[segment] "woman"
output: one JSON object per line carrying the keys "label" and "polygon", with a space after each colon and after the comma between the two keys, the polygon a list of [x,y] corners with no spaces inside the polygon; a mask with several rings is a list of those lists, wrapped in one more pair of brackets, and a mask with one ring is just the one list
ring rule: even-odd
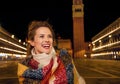
{"label": "woman", "polygon": [[[54,49],[53,45],[55,38],[54,33],[52,29],[52,26],[46,21],[32,21],[30,25],[29,24],[28,35],[28,50],[27,54],[28,56],[20,63],[18,63],[18,75],[21,79],[22,76],[23,80],[22,83],[25,84],[74,84],[74,66],[72,62],[71,56],[64,50],[59,51],[62,53],[59,55],[57,55]],[[82,84],[84,84],[83,82]]]}

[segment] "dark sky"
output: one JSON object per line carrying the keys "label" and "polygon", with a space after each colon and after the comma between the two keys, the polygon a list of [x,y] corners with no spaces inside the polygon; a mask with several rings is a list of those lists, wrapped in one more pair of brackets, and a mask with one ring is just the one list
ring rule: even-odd
{"label": "dark sky", "polygon": [[[13,3],[9,2],[1,2],[2,5],[0,7],[0,22],[3,27],[9,32],[16,35],[16,37],[21,38],[19,39],[25,40],[27,33],[27,31],[28,23],[32,21],[33,20],[48,20],[53,26],[54,32],[55,30],[56,35],[59,34],[63,38],[68,38],[72,39],[73,30],[72,27],[72,0],[47,0],[49,1],[43,0],[39,0],[39,2],[35,1],[30,2],[25,2],[17,1]],[[85,32],[85,41],[90,41],[93,36],[95,35],[112,22],[117,19],[120,15],[120,7],[119,3],[114,0],[114,2],[109,0],[105,2],[105,0],[83,0],[84,6],[84,20],[85,28],[84,26]]]}

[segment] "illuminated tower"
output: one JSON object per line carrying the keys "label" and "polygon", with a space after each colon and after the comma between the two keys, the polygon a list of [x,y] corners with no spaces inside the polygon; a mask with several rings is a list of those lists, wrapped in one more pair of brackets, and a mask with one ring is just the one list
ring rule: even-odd
{"label": "illuminated tower", "polygon": [[73,51],[74,57],[83,57],[85,52],[84,45],[85,44],[84,41],[84,14],[83,10],[84,4],[83,6],[82,0],[73,0],[72,10],[73,24],[73,44],[74,48]]}

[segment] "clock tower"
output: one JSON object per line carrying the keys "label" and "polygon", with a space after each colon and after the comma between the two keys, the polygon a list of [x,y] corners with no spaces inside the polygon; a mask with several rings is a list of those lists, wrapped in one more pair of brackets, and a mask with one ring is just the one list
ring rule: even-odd
{"label": "clock tower", "polygon": [[83,57],[85,52],[84,45],[85,45],[84,38],[84,10],[83,12],[84,8],[83,10],[84,6],[82,2],[82,0],[73,0],[72,8],[72,12],[73,24],[73,53],[74,57]]}

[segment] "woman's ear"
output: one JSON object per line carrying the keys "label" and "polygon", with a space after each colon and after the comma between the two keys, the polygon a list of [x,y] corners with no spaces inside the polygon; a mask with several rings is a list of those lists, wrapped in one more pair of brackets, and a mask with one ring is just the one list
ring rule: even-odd
{"label": "woman's ear", "polygon": [[29,44],[32,46],[34,46],[34,41],[29,41]]}

